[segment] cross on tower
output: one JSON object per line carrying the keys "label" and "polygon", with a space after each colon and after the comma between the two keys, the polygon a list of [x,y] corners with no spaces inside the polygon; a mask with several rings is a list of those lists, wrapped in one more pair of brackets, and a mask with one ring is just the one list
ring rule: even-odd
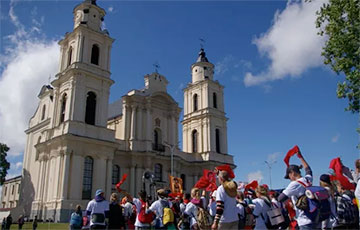
{"label": "cross on tower", "polygon": [[205,39],[201,38],[199,38],[200,42],[200,46],[202,50],[204,47]]}
{"label": "cross on tower", "polygon": [[160,64],[157,62],[156,61],[153,65],[155,68],[155,72],[158,73],[158,69],[160,69]]}

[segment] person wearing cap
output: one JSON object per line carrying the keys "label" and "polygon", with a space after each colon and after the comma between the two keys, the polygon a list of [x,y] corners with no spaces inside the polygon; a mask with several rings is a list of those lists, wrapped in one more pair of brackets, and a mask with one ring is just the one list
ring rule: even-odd
{"label": "person wearing cap", "polygon": [[218,178],[220,185],[216,191],[216,213],[213,224],[211,228],[214,230],[219,229],[238,229],[238,214],[239,210],[236,206],[237,202],[236,203],[237,189],[237,184],[232,180],[235,176],[232,170],[229,165],[223,165],[225,166],[220,166],[215,169],[218,174]]}
{"label": "person wearing cap", "polygon": [[98,189],[95,194],[95,198],[88,203],[86,210],[87,215],[89,216],[90,222],[90,228],[93,229],[105,229],[106,227],[106,223],[105,219],[109,217],[109,202],[105,200],[104,194],[103,190],[99,189]]}
{"label": "person wearing cap", "polygon": [[[355,162],[355,175],[353,176],[356,183],[357,183],[355,191],[355,194],[354,194],[356,198],[358,206],[359,214],[359,220],[360,218],[360,179],[359,181],[360,177],[360,159],[357,159]],[[359,230],[360,228],[360,220],[359,222]]]}
{"label": "person wearing cap", "polygon": [[158,229],[167,229],[167,228],[163,223],[163,219],[164,209],[165,207],[172,208],[172,204],[168,199],[168,192],[164,189],[160,189],[157,191],[158,199],[159,200],[154,201],[150,207],[146,211],[146,213],[153,212],[156,216],[156,224],[155,228]]}
{"label": "person wearing cap", "polygon": [[336,205],[334,195],[335,197],[335,189],[331,182],[330,177],[330,175],[326,174],[322,174],[320,177],[320,186],[325,188],[328,191],[329,195],[328,202],[329,200],[330,206],[331,214],[329,218],[323,221],[322,222],[320,227],[322,228],[320,229],[332,229],[338,225],[337,222],[337,218]]}
{"label": "person wearing cap", "polygon": [[282,193],[278,196],[278,201],[284,202],[290,198],[295,208],[297,218],[297,222],[300,230],[311,229],[316,228],[316,223],[313,223],[311,219],[306,216],[303,210],[298,209],[295,205],[298,198],[305,194],[306,188],[307,186],[311,186],[313,179],[312,175],[312,171],[310,167],[304,158],[299,150],[297,153],[297,155],[303,166],[305,170],[305,176],[302,178],[300,170],[303,167],[296,165],[290,165],[286,170],[285,179],[289,179],[291,182]]}

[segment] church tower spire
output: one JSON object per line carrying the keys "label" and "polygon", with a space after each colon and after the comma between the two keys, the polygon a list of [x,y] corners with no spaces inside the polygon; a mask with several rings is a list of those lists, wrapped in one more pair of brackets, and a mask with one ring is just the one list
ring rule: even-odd
{"label": "church tower spire", "polygon": [[223,91],[224,87],[217,81],[214,81],[213,77],[214,73],[214,65],[209,61],[203,48],[201,48],[195,63],[191,65],[192,81],[184,90],[184,120],[182,121],[183,127],[183,151],[200,155],[205,160],[219,159],[215,156],[219,154],[227,154],[227,120],[224,110],[224,96]]}

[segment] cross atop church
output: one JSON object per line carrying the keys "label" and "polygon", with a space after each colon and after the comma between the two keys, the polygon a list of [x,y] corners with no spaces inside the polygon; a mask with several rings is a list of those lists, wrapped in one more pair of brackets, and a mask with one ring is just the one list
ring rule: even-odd
{"label": "cross atop church", "polygon": [[201,38],[199,38],[200,42],[200,46],[202,50],[204,47],[205,39]]}
{"label": "cross atop church", "polygon": [[156,61],[153,65],[155,68],[155,72],[158,73],[158,69],[160,69],[160,64]]}

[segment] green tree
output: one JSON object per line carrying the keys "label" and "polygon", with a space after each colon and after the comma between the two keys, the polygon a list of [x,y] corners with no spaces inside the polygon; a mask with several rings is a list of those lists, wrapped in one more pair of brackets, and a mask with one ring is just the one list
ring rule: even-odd
{"label": "green tree", "polygon": [[342,73],[345,75],[345,80],[339,84],[338,82],[337,93],[338,98],[347,98],[349,102],[348,106],[345,110],[350,111],[353,113],[359,113],[360,106],[359,102],[360,96],[360,0],[329,0],[329,2],[324,4],[317,13],[316,25],[319,30],[319,35],[328,37],[323,48],[322,56],[325,58],[323,63],[330,65],[333,71],[335,71],[338,75]]}
{"label": "green tree", "polygon": [[8,152],[10,148],[5,144],[0,143],[0,185],[3,185],[4,181],[5,183],[5,178],[7,174],[8,169],[10,168],[10,164],[7,160],[6,158],[7,156],[7,152]]}

